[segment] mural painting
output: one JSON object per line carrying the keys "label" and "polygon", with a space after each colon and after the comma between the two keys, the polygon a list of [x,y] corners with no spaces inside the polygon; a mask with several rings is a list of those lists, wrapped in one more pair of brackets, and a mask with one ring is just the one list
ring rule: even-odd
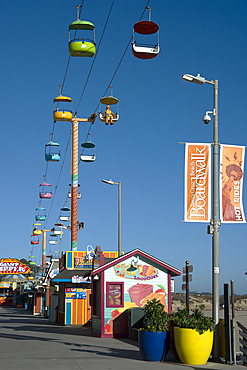
{"label": "mural painting", "polygon": [[147,302],[147,301],[155,298],[161,302],[164,306],[164,310],[168,313],[168,298],[167,294],[168,284],[167,273],[160,270],[140,260],[139,258],[132,257],[110,268],[105,271],[105,307],[105,311],[104,334],[113,334],[113,321],[123,312],[127,309],[134,307],[143,307]]}

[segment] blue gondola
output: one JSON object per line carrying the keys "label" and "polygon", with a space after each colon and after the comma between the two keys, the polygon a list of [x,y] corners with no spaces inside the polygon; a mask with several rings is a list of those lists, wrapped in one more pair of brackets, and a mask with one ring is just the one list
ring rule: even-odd
{"label": "blue gondola", "polygon": [[36,208],[35,213],[35,217],[36,221],[46,221],[46,208],[42,207],[40,207],[40,201],[39,203],[39,207]]}
{"label": "blue gondola", "polygon": [[50,140],[45,146],[45,159],[48,163],[48,161],[52,162],[52,161],[56,162],[60,160],[60,146],[59,144],[52,141],[51,140],[51,135],[53,134],[50,134]]}

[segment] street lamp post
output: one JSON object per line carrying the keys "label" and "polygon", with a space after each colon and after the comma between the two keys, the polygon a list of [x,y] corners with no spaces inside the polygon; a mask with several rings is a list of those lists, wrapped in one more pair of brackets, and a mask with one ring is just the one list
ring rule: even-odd
{"label": "street lamp post", "polygon": [[219,157],[218,152],[219,152],[218,129],[218,80],[213,80],[209,81],[199,75],[195,76],[186,74],[182,76],[184,80],[202,85],[206,83],[210,84],[214,86],[214,107],[213,111],[214,123],[214,130],[212,146],[213,146],[213,219],[210,220],[211,225],[210,232],[212,236],[212,286],[213,308],[213,319],[216,326],[215,335],[214,357],[217,359],[219,358],[219,350],[218,346],[219,340],[219,332],[218,328],[219,318],[219,228],[220,224],[219,215]]}
{"label": "street lamp post", "polygon": [[121,240],[121,181],[117,182],[118,183],[111,181],[113,180],[100,180],[103,182],[112,185],[118,185],[118,256],[121,256],[122,249]]}

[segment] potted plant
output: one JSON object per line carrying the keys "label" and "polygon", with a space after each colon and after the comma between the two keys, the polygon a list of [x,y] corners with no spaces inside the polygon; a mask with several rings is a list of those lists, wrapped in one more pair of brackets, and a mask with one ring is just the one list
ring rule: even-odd
{"label": "potted plant", "polygon": [[140,329],[138,337],[138,345],[142,356],[144,360],[149,361],[163,361],[165,358],[169,348],[170,337],[169,328],[169,316],[164,310],[164,305],[160,303],[160,301],[155,298],[148,302],[142,307],[144,311],[145,315],[144,322],[144,327]]}
{"label": "potted plant", "polygon": [[190,314],[186,308],[170,315],[170,323],[174,328],[174,339],[176,351],[181,362],[185,364],[196,365],[202,365],[206,363],[212,350],[213,344],[213,336],[215,327],[211,318],[204,315],[202,311],[205,305],[201,305],[199,309],[197,308]]}

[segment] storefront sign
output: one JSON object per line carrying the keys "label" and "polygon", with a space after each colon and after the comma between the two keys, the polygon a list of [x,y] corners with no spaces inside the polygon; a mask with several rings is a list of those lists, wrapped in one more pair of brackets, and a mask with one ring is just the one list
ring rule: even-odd
{"label": "storefront sign", "polygon": [[72,276],[71,281],[73,283],[91,283],[91,277],[88,277],[86,278],[82,276]]}
{"label": "storefront sign", "polygon": [[190,144],[186,143],[185,150],[185,195],[184,216],[184,220],[188,222],[209,222],[211,217],[211,144]]}
{"label": "storefront sign", "polygon": [[67,287],[66,290],[65,295],[65,299],[66,297],[67,301],[73,299],[86,299],[86,289],[84,288],[77,288]]}
{"label": "storefront sign", "polygon": [[246,222],[242,203],[243,187],[244,165],[245,147],[236,146],[228,145],[221,145],[220,160],[221,169],[220,192],[221,196],[220,213],[221,222],[226,223],[241,223]]}
{"label": "storefront sign", "polygon": [[57,275],[59,274],[59,268],[55,269],[54,269],[50,271],[49,277],[52,279]]}
{"label": "storefront sign", "polygon": [[84,257],[75,257],[74,262],[74,268],[87,269],[92,269],[92,260],[88,260],[86,256]]}
{"label": "storefront sign", "polygon": [[16,259],[1,259],[0,262],[0,274],[17,274],[22,273],[20,274],[25,274],[30,272],[30,268]]}

